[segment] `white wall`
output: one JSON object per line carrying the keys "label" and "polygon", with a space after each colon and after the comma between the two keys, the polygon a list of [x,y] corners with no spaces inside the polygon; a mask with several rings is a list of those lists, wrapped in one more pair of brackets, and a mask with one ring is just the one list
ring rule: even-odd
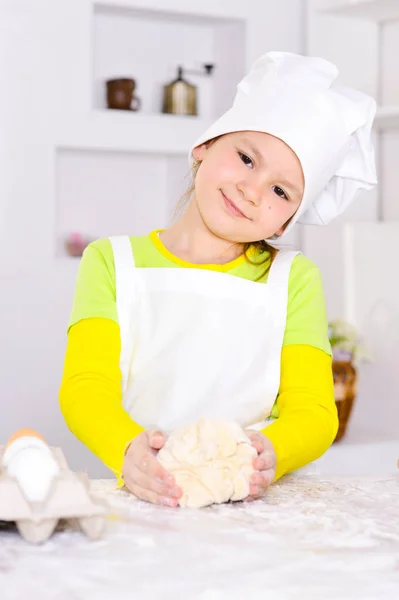
{"label": "white wall", "polygon": [[[399,220],[399,129],[391,130],[383,133],[380,146],[381,156],[380,166],[381,172],[381,215],[383,219],[388,221]],[[381,44],[381,60],[383,75],[380,79],[381,83],[381,103],[388,106],[399,106],[399,82],[397,56],[399,51],[399,22],[385,24],[382,29]]]}
{"label": "white wall", "polygon": [[[37,428],[52,444],[62,446],[73,469],[87,469],[92,476],[104,475],[107,471],[67,430],[58,408],[58,391],[61,378],[66,329],[78,261],[63,256],[62,234],[76,225],[88,234],[98,236],[125,231],[127,221],[132,234],[164,224],[183,188],[187,163],[185,155],[168,156],[104,153],[97,148],[56,148],[56,141],[63,124],[88,118],[93,108],[101,103],[96,78],[106,76],[106,62],[121,41],[108,21],[106,35],[111,37],[108,47],[94,61],[91,33],[94,29],[92,0],[3,0],[0,4],[0,75],[2,83],[0,99],[0,275],[2,282],[2,304],[0,313],[2,417],[0,421],[0,443],[17,428],[27,426]],[[189,43],[183,44],[182,57],[192,68],[211,58],[211,50],[221,66],[234,59],[237,75],[261,53],[273,49],[301,52],[304,32],[301,0],[250,0],[246,2],[158,0],[158,8],[165,9],[169,4],[188,12],[207,11],[226,21],[222,38],[215,40],[215,29],[208,40],[209,25],[201,21],[195,29],[195,56]],[[143,55],[136,70],[141,76],[138,91],[147,101],[147,109],[153,109],[147,76],[151,74],[151,61],[164,59],[149,55],[150,68],[146,70]],[[238,53],[236,37],[229,34],[228,18],[243,22],[246,35],[245,46]],[[223,108],[211,93],[207,82],[203,82],[202,107],[205,112],[220,112]],[[120,218],[107,223],[107,202],[121,206]],[[235,88],[219,81],[219,89],[226,90],[225,103]],[[157,81],[170,78],[173,72],[157,72]],[[155,6],[155,2],[141,2],[136,5]]]}
{"label": "white wall", "polygon": [[[384,308],[392,301],[393,287],[397,291],[396,280],[393,274],[395,255],[393,241],[399,232],[398,185],[399,128],[374,135],[379,178],[379,185],[376,191],[362,193],[349,210],[332,224],[324,229],[305,228],[302,235],[304,252],[322,269],[329,318],[347,318],[358,326],[374,357],[374,363],[361,365],[357,399],[349,430],[349,438],[362,440],[383,437],[398,438],[397,421],[399,414],[397,367],[396,354],[388,350],[387,330],[393,335],[399,325],[399,315],[391,311],[388,317]],[[370,20],[324,14],[319,10],[333,4],[333,0],[308,0],[308,26],[307,51],[331,60],[338,65],[342,82],[372,95],[380,106],[399,106],[399,78],[396,58],[399,52],[399,22],[378,24]],[[382,219],[394,229],[381,229],[378,222]],[[376,319],[381,317],[380,309],[385,313],[385,322],[378,325]],[[381,300],[380,305],[375,298],[376,293]],[[366,317],[360,319],[367,307]]]}
{"label": "white wall", "polygon": [[[166,226],[169,216],[166,192],[167,164],[162,156],[114,152],[97,152],[69,150],[61,150],[57,152],[56,177],[56,217],[55,228],[58,242],[57,249],[60,254],[64,253],[62,242],[67,234],[75,230],[78,223],[80,231],[95,239],[119,234],[142,235],[158,227]],[[128,219],[122,222],[121,215],[127,215]],[[112,210],[110,210],[110,199],[112,199]]]}
{"label": "white wall", "polygon": [[344,227],[345,267],[345,279],[344,284],[347,296],[344,316],[362,331],[365,345],[370,355],[370,360],[362,365],[359,370],[359,385],[358,396],[351,425],[351,436],[363,436],[365,431],[372,432],[374,437],[399,440],[398,424],[399,420],[399,307],[397,301],[399,293],[399,281],[392,271],[392,267],[399,236],[399,222],[387,222],[348,224]]}
{"label": "white wall", "polygon": [[[0,276],[2,280],[1,345],[2,418],[0,422],[0,443],[18,427],[31,426],[42,432],[52,444],[61,445],[74,469],[86,469],[95,477],[107,471],[68,431],[59,412],[57,395],[61,377],[66,329],[78,261],[63,256],[62,235],[77,225],[89,235],[100,236],[120,232],[140,233],[165,224],[185,186],[186,154],[143,154],[138,150],[120,153],[96,146],[56,148],[56,141],[64,123],[83,122],[95,107],[100,108],[98,78],[106,75],[107,60],[118,60],[117,45],[104,46],[94,62],[91,32],[95,30],[91,0],[4,0],[0,5],[0,72],[2,83],[0,104]],[[341,68],[341,79],[380,98],[384,104],[399,104],[399,80],[395,58],[399,49],[399,23],[384,25],[382,33],[374,23],[322,16],[315,11],[328,0],[251,0],[247,3],[204,0],[201,4],[179,0],[169,2],[191,13],[196,7],[225,19],[234,17],[234,23],[224,22],[222,38],[215,37],[215,23],[202,19],[195,34],[196,46],[186,45],[182,61],[196,66],[213,56],[221,67],[233,60],[237,73],[263,52],[274,49],[317,54],[333,60]],[[305,252],[321,266],[330,317],[343,316],[348,308],[344,282],[345,260],[342,223],[375,222],[381,216],[388,220],[398,220],[398,178],[399,134],[397,130],[384,133],[378,145],[381,184],[378,193],[364,194],[340,221],[325,229],[305,228],[294,233],[289,243],[298,245],[300,231]],[[381,377],[385,377],[384,418],[379,421],[380,434],[384,434],[384,423],[397,417],[396,384],[392,364],[381,359],[376,370],[371,364],[361,371],[359,395],[351,430],[364,440],[364,430],[374,426],[376,397]],[[232,80],[224,76],[212,90],[211,82],[196,80],[202,92],[203,109],[210,117],[223,109],[220,90],[225,90],[225,103],[233,92]],[[156,109],[150,87],[151,73],[141,61],[139,89],[149,111]],[[237,39],[227,34],[230,26],[245,32],[244,51],[237,51]],[[120,209],[117,217],[109,221],[107,203],[117,203]],[[168,66],[157,71],[158,82],[171,76]],[[379,262],[380,276],[390,275],[382,258]],[[107,36],[118,35],[107,22]],[[158,0],[158,6],[165,8],[170,0]],[[174,65],[176,54],[168,58]],[[149,63],[159,56],[148,56]]]}

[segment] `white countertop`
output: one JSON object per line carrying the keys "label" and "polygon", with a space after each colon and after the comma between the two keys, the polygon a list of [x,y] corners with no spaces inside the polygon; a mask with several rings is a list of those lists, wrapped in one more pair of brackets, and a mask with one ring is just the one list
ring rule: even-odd
{"label": "white countertop", "polygon": [[129,493],[115,490],[115,481],[99,480],[91,482],[95,493],[108,500],[114,515],[108,519],[106,532],[102,540],[92,543],[79,532],[70,529],[57,531],[43,546],[31,546],[14,531],[0,531],[0,600],[156,600],[161,599],[216,600],[223,599],[314,600],[399,599],[399,478],[395,476],[383,478],[371,477],[355,478],[297,475],[285,479],[271,488],[266,499],[252,504],[236,503],[198,510],[161,508],[135,500]]}
{"label": "white countertop", "polygon": [[388,439],[382,436],[371,435],[362,437],[358,435],[355,437],[347,436],[341,441],[332,445],[330,449],[320,458],[311,465],[310,469],[324,476],[367,476],[380,477],[397,473],[398,471],[399,447],[399,439]]}

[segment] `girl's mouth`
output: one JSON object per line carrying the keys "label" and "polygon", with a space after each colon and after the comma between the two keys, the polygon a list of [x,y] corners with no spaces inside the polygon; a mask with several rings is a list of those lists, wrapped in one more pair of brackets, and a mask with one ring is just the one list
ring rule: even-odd
{"label": "girl's mouth", "polygon": [[228,211],[232,214],[237,217],[243,218],[247,218],[245,214],[241,212],[235,204],[226,196],[225,195],[222,190],[220,190],[223,198],[224,203]]}

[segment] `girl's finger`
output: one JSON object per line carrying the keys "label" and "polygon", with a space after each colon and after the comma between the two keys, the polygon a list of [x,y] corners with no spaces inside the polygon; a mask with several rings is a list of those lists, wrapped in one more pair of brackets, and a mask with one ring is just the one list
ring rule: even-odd
{"label": "girl's finger", "polygon": [[252,430],[246,430],[245,432],[251,441],[251,442],[258,441],[259,441],[260,437],[259,432]]}
{"label": "girl's finger", "polygon": [[267,470],[259,471],[253,474],[250,480],[250,484],[257,486],[263,489],[265,489],[273,483],[275,475],[275,469],[269,469]]}
{"label": "girl's finger", "polygon": [[175,483],[173,476],[168,473],[161,465],[151,451],[147,451],[136,457],[133,462],[138,468],[141,472],[158,481],[168,484],[169,486],[173,486]]}
{"label": "girl's finger", "polygon": [[254,468],[260,471],[267,470],[275,467],[276,463],[276,457],[274,453],[270,453],[264,452],[254,459],[253,464]]}
{"label": "girl's finger", "polygon": [[261,443],[257,441],[254,441],[252,445],[256,450],[259,456],[263,451],[264,449]]}
{"label": "girl's finger", "polygon": [[250,495],[246,497],[243,501],[247,503],[253,502],[258,499],[253,496]]}
{"label": "girl's finger", "polygon": [[174,498],[167,497],[157,494],[151,490],[145,489],[136,484],[132,484],[128,489],[138,498],[145,501],[160,505],[172,507],[178,507],[178,499]]}
{"label": "girl's finger", "polygon": [[262,487],[266,490],[273,482],[275,477],[275,470],[273,469],[269,469],[260,472],[262,477],[263,481]]}
{"label": "girl's finger", "polygon": [[132,484],[148,490],[157,494],[161,496],[165,496],[177,498],[180,498],[182,494],[181,489],[174,485],[169,485],[165,483],[162,483],[140,471],[136,465],[133,465],[129,475],[128,479]]}
{"label": "girl's finger", "polygon": [[160,431],[149,431],[148,434],[149,446],[155,450],[160,450],[164,445],[166,441],[166,436]]}
{"label": "girl's finger", "polygon": [[264,480],[260,472],[258,471],[257,471],[253,473],[250,480],[250,484],[257,485],[262,485]]}
{"label": "girl's finger", "polygon": [[259,471],[252,474],[250,481],[250,486],[249,495],[257,499],[263,497],[266,492],[268,487],[273,483],[275,475],[275,469],[268,469],[270,470]]}
{"label": "girl's finger", "polygon": [[253,447],[257,450],[258,454],[260,454],[264,449],[264,441],[259,433],[260,432],[250,431],[247,430],[246,432],[251,441]]}
{"label": "girl's finger", "polygon": [[255,484],[250,484],[250,488],[249,493],[250,497],[257,498],[261,493],[261,488],[259,485]]}

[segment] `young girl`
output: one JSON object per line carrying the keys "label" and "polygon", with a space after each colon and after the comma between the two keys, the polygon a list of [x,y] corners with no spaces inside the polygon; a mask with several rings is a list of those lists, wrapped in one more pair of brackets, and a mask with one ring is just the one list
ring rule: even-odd
{"label": "young girl", "polygon": [[175,507],[182,492],[155,458],[169,433],[179,426],[205,416],[233,419],[246,429],[258,452],[248,500],[261,497],[272,482],[321,456],[333,442],[338,424],[333,392],[331,357],[320,273],[314,264],[298,252],[276,249],[277,242],[298,222],[323,226],[343,211],[361,188],[368,189],[377,183],[370,132],[376,108],[374,99],[354,90],[336,85],[337,68],[326,60],[273,51],[259,58],[239,85],[233,106],[197,140],[189,154],[194,174],[190,201],[181,217],[171,227],[139,237],[118,237],[96,241],[86,248],[80,265],[69,332],[60,400],[62,412],[71,431],[90,448],[137,497]]}

